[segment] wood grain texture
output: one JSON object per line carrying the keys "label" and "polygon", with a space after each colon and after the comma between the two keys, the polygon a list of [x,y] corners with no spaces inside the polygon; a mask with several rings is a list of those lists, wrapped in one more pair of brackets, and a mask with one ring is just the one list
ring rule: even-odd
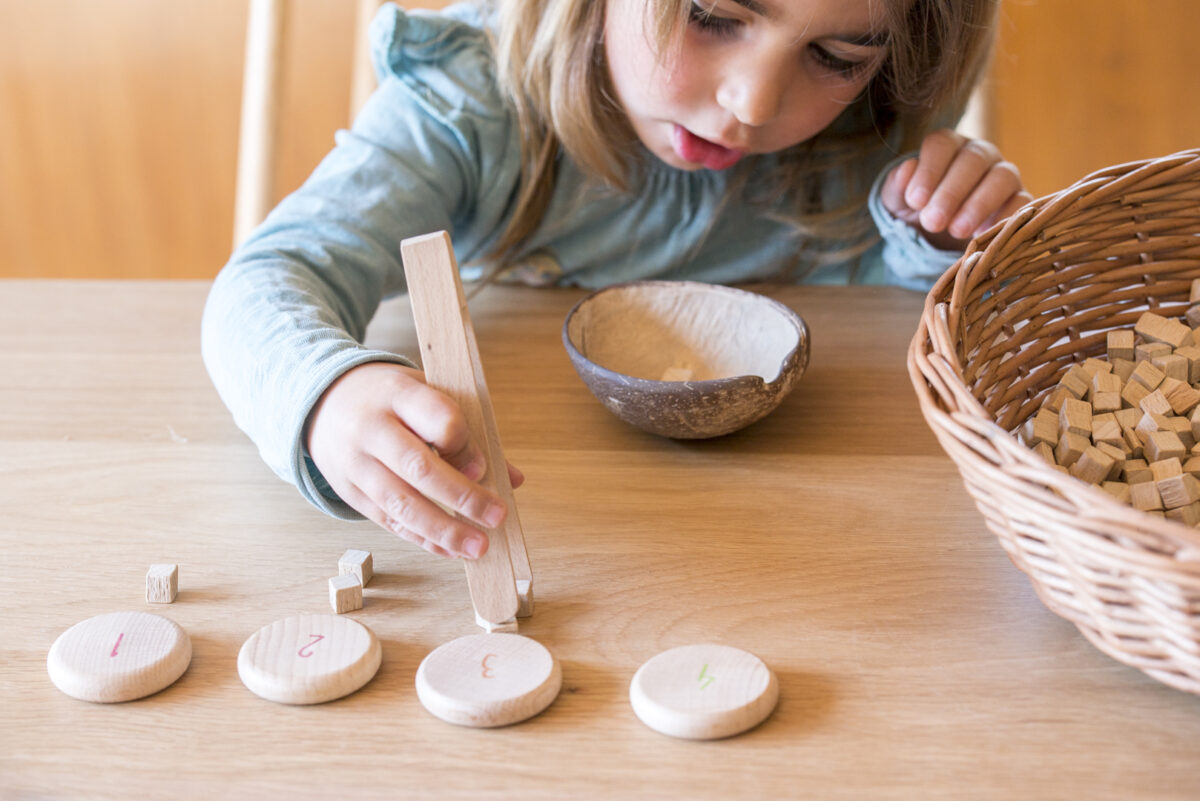
{"label": "wood grain texture", "polygon": [[347,549],[339,559],[338,564],[339,574],[354,574],[364,588],[368,584],[373,576],[373,556],[369,551],[354,549]]}
{"label": "wood grain texture", "polygon": [[[0,551],[5,558],[0,669],[0,797],[203,798],[514,799],[525,801],[774,798],[882,801],[1056,801],[1060,799],[1193,801],[1200,701],[1112,661],[1041,604],[990,532],[920,414],[904,361],[924,297],[894,288],[778,287],[767,292],[800,312],[813,333],[813,362],[795,391],[771,416],[729,437],[704,443],[674,443],[634,430],[609,414],[576,377],[559,338],[564,316],[585,292],[494,287],[472,301],[471,315],[508,457],[529,476],[517,493],[529,550],[538,567],[538,611],[521,629],[553,652],[563,668],[563,691],[545,712],[521,725],[492,731],[450,726],[426,712],[413,689],[419,661],[441,644],[474,632],[462,568],[368,523],[333,520],[316,512],[269,470],[222,406],[199,359],[199,323],[206,283],[38,282],[0,281]],[[269,703],[248,692],[237,677],[237,650],[255,629],[300,612],[323,612],[334,558],[348,547],[371,550],[375,564],[368,605],[353,615],[379,637],[384,660],[370,685],[334,703],[307,708]],[[138,702],[111,706],[80,703],[48,681],[45,658],[54,639],[76,621],[131,604],[150,562],[179,562],[187,587],[169,613],[191,636],[195,653],[190,669],[168,689]],[[782,701],[761,727],[729,740],[701,744],[667,738],[642,724],[628,704],[629,683],[640,665],[665,649],[696,642],[725,642],[759,655],[778,676]],[[366,336],[369,345],[415,355],[416,338],[405,298],[386,303]]]}
{"label": "wood grain texture", "polygon": [[304,705],[325,703],[355,692],[374,677],[381,663],[382,652],[379,640],[369,628],[351,619],[327,614],[301,614],[276,621],[258,630],[247,639],[238,653],[237,672],[246,687],[261,698],[286,704]]}
{"label": "wood grain texture", "polygon": [[515,633],[489,633],[460,637],[435,649],[420,663],[415,681],[418,698],[430,713],[450,723],[477,728],[503,727],[526,720],[546,709],[558,695],[562,682],[562,669],[552,654],[537,641]]}
{"label": "wood grain texture", "polygon": [[768,666],[754,654],[726,645],[707,643],[676,647],[655,656],[641,666],[631,681],[630,702],[636,714],[649,727],[669,736],[695,740],[718,739],[740,734],[760,724],[774,709],[779,697],[778,681]]}
{"label": "wood grain texture", "polygon": [[175,682],[186,671],[192,656],[191,639],[180,626],[168,618],[143,612],[127,611],[101,614],[75,624],[54,641],[47,658],[47,667],[51,680],[63,693],[80,700],[102,703],[114,703],[134,700],[156,693]]}
{"label": "wood grain texture", "polygon": [[146,601],[152,603],[173,603],[176,599],[178,591],[178,566],[174,564],[155,564],[150,566],[146,575]]}
{"label": "wood grain texture", "polygon": [[532,577],[512,489],[470,317],[449,236],[444,231],[404,240],[400,245],[420,351],[420,359],[427,383],[455,400],[466,419],[469,430],[486,457],[486,472],[479,483],[494,492],[508,509],[504,524],[488,531],[489,548],[479,559],[463,561],[477,621],[487,629],[508,628],[522,606],[517,594],[517,579],[524,581],[527,595],[531,592]]}

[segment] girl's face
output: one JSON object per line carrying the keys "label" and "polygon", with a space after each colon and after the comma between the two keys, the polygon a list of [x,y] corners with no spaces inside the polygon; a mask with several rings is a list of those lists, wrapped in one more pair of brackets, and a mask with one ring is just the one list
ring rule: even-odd
{"label": "girl's face", "polygon": [[612,82],[619,100],[641,142],[663,162],[683,170],[728,169],[744,155],[780,151],[807,140],[829,125],[863,90],[886,56],[879,0],[694,0],[689,21],[677,48],[657,53],[651,3],[646,0],[606,0],[605,51]]}

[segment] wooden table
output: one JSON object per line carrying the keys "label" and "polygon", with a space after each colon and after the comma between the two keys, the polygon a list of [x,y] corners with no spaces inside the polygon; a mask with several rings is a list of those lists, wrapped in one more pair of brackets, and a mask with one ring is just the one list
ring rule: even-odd
{"label": "wooden table", "polygon": [[[989,532],[919,414],[903,360],[923,299],[896,289],[787,288],[770,292],[799,310],[813,330],[814,358],[800,386],[773,415],[745,431],[710,442],[668,442],[629,428],[605,411],[574,375],[559,339],[561,320],[581,292],[495,289],[476,299],[473,316],[507,454],[529,477],[517,497],[536,576],[537,613],[521,629],[553,650],[564,667],[564,691],[544,715],[505,730],[452,727],[425,712],[412,685],[419,661],[437,645],[475,630],[461,564],[439,560],[369,524],[340,522],[321,515],[270,473],[214,394],[199,358],[198,330],[205,283],[0,283],[0,551],[3,555],[0,746],[0,798],[565,798],[1062,799],[1197,798],[1200,775],[1200,699],[1168,688],[1096,651],[1072,626],[1046,610]],[[290,614],[328,611],[325,581],[348,546],[373,551],[377,575],[356,618],[383,640],[384,666],[363,691],[313,708],[280,706],[252,695],[236,676],[237,649],[259,627]],[[667,648],[703,640],[735,645],[760,655],[781,678],[781,703],[763,726],[731,740],[703,743],[672,740],[643,726],[627,703],[630,678],[643,661]],[[49,682],[44,659],[53,640],[70,625],[97,614],[126,609],[163,612],[190,632],[195,654],[187,674],[159,695],[126,704],[94,705],[70,699]],[[145,570],[154,562],[179,562],[181,591],[175,605],[150,608],[143,600]],[[370,333],[374,344],[411,352],[415,342],[403,300],[387,305]]]}

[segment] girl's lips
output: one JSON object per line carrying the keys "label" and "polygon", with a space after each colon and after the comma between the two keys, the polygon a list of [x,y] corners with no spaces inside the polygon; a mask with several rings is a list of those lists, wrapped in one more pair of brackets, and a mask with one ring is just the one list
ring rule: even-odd
{"label": "girl's lips", "polygon": [[674,151],[682,160],[694,164],[699,164],[711,170],[723,170],[733,166],[742,158],[745,152],[725,147],[697,136],[676,123],[672,128],[671,141]]}

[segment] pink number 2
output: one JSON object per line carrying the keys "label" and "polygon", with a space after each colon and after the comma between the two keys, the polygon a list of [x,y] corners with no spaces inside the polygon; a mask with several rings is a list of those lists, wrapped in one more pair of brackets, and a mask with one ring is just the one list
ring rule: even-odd
{"label": "pink number 2", "polygon": [[324,638],[324,635],[314,634],[309,634],[313,639],[298,651],[298,655],[303,658],[307,658],[313,656],[312,652],[304,653]]}

